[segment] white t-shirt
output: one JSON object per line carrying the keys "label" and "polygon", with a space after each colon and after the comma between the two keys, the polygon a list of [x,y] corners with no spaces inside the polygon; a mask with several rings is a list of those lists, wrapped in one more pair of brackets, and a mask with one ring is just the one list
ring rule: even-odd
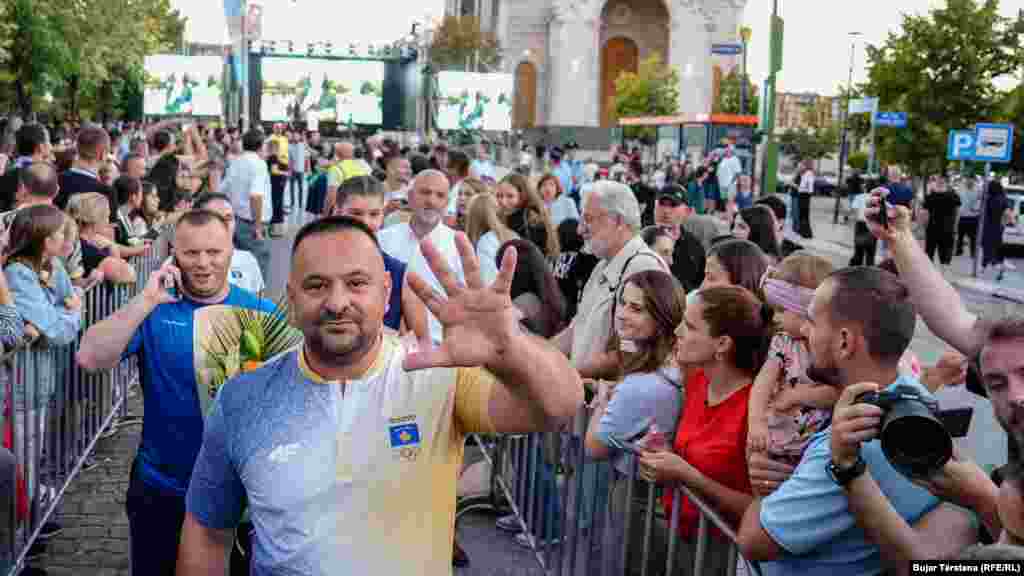
{"label": "white t-shirt", "polygon": [[[445,295],[445,290],[430,268],[420,249],[419,240],[413,232],[409,223],[403,222],[381,229],[378,233],[378,240],[382,251],[407,265],[407,272],[414,272],[427,282],[432,288]],[[441,222],[429,233],[428,238],[436,249],[441,253],[449,268],[461,284],[465,282],[461,259],[455,244],[455,231]],[[428,319],[431,336],[434,342],[441,342],[443,335],[443,327],[433,314],[428,311]]]}
{"label": "white t-shirt", "polygon": [[261,293],[265,288],[264,280],[257,260],[252,253],[248,251],[235,249],[232,256],[229,273],[229,282],[234,285],[255,294]]}
{"label": "white t-shirt", "polygon": [[738,175],[742,172],[742,164],[737,156],[735,155],[720,161],[717,171],[717,176],[721,191],[725,194],[730,201],[735,198],[736,193],[735,189]]}

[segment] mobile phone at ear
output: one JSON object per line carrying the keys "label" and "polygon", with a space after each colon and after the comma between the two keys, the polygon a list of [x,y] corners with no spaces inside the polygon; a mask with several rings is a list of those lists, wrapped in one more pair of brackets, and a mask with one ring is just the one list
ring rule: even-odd
{"label": "mobile phone at ear", "polygon": [[[176,299],[180,296],[176,280],[172,277],[164,278],[164,287],[170,296]],[[171,263],[174,267],[180,270],[176,257],[172,256]]]}
{"label": "mobile phone at ear", "polygon": [[943,410],[938,413],[938,417],[951,437],[956,438],[966,437],[968,433],[973,413],[973,408],[968,407],[947,410]]}

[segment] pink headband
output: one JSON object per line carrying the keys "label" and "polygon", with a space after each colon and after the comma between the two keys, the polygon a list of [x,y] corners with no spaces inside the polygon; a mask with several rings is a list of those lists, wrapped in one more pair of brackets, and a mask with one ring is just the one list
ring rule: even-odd
{"label": "pink headband", "polygon": [[767,304],[774,307],[779,307],[804,317],[809,316],[809,307],[815,291],[781,280],[772,278],[765,278],[762,284],[762,290],[765,296]]}

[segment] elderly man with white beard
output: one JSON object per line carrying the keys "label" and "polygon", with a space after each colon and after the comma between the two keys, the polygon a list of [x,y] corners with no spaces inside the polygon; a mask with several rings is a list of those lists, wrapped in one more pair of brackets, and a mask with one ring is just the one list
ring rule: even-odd
{"label": "elderly man with white beard", "polygon": [[[447,212],[450,186],[448,178],[439,170],[425,170],[415,177],[408,196],[409,209],[414,213],[408,223],[398,223],[380,230],[378,238],[382,251],[407,265],[407,271],[414,272],[429,283],[434,290],[446,295],[444,287],[432,271],[420,249],[420,242],[427,238],[441,255],[450,270],[458,276],[458,281],[464,284],[465,280],[462,274],[462,263],[455,241],[456,231],[444,224],[443,219]],[[430,313],[429,324],[431,339],[436,343],[442,342],[443,334],[442,326],[434,315]]]}

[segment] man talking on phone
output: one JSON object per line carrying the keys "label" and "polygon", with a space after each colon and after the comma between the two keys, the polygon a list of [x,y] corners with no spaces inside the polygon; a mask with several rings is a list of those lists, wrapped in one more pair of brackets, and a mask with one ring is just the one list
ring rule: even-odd
{"label": "man talking on phone", "polygon": [[138,358],[144,401],[145,416],[141,443],[131,469],[126,505],[130,530],[131,573],[167,576],[175,575],[178,544],[185,513],[185,497],[204,431],[204,419],[197,396],[197,369],[195,365],[194,314],[207,305],[222,305],[267,311],[273,310],[273,304],[227,282],[233,248],[228,224],[214,211],[198,210],[185,213],[179,220],[175,232],[173,255],[149,278],[142,292],[118,311],[90,328],[82,338],[76,361],[87,371],[109,370],[131,355]]}

